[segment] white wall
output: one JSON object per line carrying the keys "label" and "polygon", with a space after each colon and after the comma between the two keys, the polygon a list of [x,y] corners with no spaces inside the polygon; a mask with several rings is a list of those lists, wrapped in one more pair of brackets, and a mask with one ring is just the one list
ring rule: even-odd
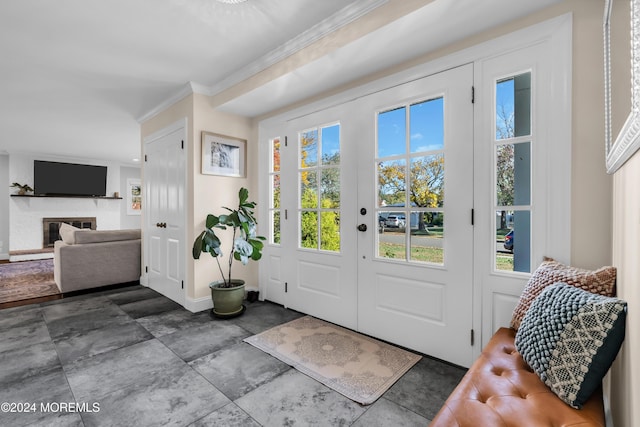
{"label": "white wall", "polygon": [[120,227],[123,229],[137,229],[141,228],[141,215],[127,215],[127,192],[128,191],[127,180],[132,179],[141,180],[141,171],[140,167],[134,167],[120,166],[120,194],[123,199],[120,204]]}
{"label": "white wall", "polygon": [[[119,229],[121,220],[120,212],[122,200],[95,199],[85,198],[33,198],[9,197],[9,251],[17,251],[42,249],[42,217],[97,217],[97,229]],[[120,191],[120,166],[112,162],[99,161],[86,159],[72,159],[47,156],[35,156],[31,154],[10,154],[9,159],[9,178],[6,182],[17,182],[33,186],[33,160],[46,160],[107,166],[107,195],[111,195],[115,192]]]}
{"label": "white wall", "polygon": [[9,185],[9,157],[6,155],[0,155],[0,259],[9,259],[9,196],[10,192]]}

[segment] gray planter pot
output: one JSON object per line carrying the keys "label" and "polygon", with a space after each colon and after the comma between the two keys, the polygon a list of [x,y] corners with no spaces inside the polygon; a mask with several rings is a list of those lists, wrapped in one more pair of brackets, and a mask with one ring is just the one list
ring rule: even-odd
{"label": "gray planter pot", "polygon": [[245,309],[242,303],[244,299],[245,291],[245,281],[238,279],[232,279],[231,282],[234,286],[230,288],[221,288],[220,286],[224,284],[224,281],[217,281],[210,283],[209,288],[210,286],[213,303],[213,315],[221,317],[232,317],[242,314]]}

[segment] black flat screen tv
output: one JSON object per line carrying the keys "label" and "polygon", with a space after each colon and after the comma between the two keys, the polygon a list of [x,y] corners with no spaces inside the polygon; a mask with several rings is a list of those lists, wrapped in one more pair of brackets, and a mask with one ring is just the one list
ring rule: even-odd
{"label": "black flat screen tv", "polygon": [[102,197],[106,196],[107,166],[101,166],[66,163],[34,160],[34,191],[35,195],[89,196],[97,196]]}

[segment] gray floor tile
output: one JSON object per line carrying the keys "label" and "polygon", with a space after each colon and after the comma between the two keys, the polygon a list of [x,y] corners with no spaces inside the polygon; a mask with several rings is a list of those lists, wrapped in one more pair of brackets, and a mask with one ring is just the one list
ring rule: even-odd
{"label": "gray floor tile", "polygon": [[66,365],[83,358],[90,357],[120,348],[151,339],[153,336],[132,319],[127,322],[107,325],[101,328],[75,334],[64,336],[54,340],[62,365]]}
{"label": "gray floor tile", "polygon": [[29,323],[21,324],[21,326],[10,327],[0,329],[0,353],[11,350],[22,348],[26,348],[33,345],[49,341],[51,340],[45,321],[39,320]]}
{"label": "gray floor tile", "polygon": [[40,375],[57,369],[61,369],[61,367],[55,347],[52,342],[49,340],[43,342],[10,350],[0,353],[0,359],[2,368],[0,370],[0,384],[5,385],[17,381],[23,381],[27,378],[36,375]]}
{"label": "gray floor tile", "polygon": [[87,297],[79,299],[67,299],[57,300],[55,304],[43,305],[42,310],[45,319],[48,323],[70,317],[89,313],[96,310],[100,310],[113,305],[110,300],[105,297],[97,296]]}
{"label": "gray floor tile", "polygon": [[111,325],[121,323],[131,322],[131,318],[117,306],[108,302],[105,306],[89,310],[81,310],[78,314],[61,317],[56,317],[55,320],[47,320],[47,324],[51,337],[55,340],[79,334]]}
{"label": "gray floor tile", "polygon": [[180,309],[168,311],[136,319],[141,325],[155,336],[158,337],[189,328],[202,325],[212,321],[209,311],[205,311],[197,313],[193,313],[181,307]]}
{"label": "gray floor tile", "polygon": [[229,398],[235,400],[252,390],[292,368],[290,366],[262,351],[246,343],[243,342],[230,347],[208,355],[190,362],[191,366],[206,378]]}
{"label": "gray floor tile", "polygon": [[442,406],[448,396],[466,373],[465,369],[449,365],[430,358],[424,357],[386,392],[383,397],[409,409],[428,419],[432,419]]}
{"label": "gray floor tile", "polygon": [[240,342],[251,334],[242,328],[227,321],[213,319],[209,323],[179,331],[157,338],[184,360],[188,362],[233,345]]}
{"label": "gray floor tile", "polygon": [[0,331],[6,328],[6,329],[14,327],[27,325],[36,322],[40,322],[44,321],[41,309],[38,305],[27,305],[13,308],[0,310]]}
{"label": "gray floor tile", "polygon": [[65,370],[69,384],[76,398],[85,401],[98,399],[105,395],[117,390],[143,381],[147,378],[160,374],[185,363],[157,340],[153,339],[81,360],[66,366]]}
{"label": "gray floor tile", "polygon": [[132,288],[134,289],[128,288],[124,289],[118,292],[113,292],[106,295],[108,298],[116,304],[126,304],[151,298],[155,298],[161,295],[159,293],[147,287],[141,286],[136,286]]}
{"label": "gray floor tile", "polygon": [[350,400],[309,377],[294,370],[290,370],[276,378],[238,399],[235,403],[261,424],[266,426],[299,425],[311,426],[315,425],[320,426],[351,425],[367,408]]}
{"label": "gray floor tile", "polygon": [[243,315],[233,320],[234,323],[244,328],[253,334],[257,334],[278,325],[285,323],[303,316],[303,314],[292,310],[286,309],[280,305],[268,302],[256,302],[254,303],[245,303],[247,310]]}
{"label": "gray floor tile", "polygon": [[245,412],[233,403],[231,403],[215,411],[203,418],[189,425],[189,427],[218,427],[222,426],[227,427],[260,427],[260,425]]}
{"label": "gray floor tile", "polygon": [[[16,427],[38,425],[46,426],[55,425],[76,425],[80,417],[78,413],[72,413],[56,411],[46,411],[46,404],[56,404],[62,402],[75,402],[61,368],[42,375],[32,376],[21,381],[4,384],[0,389],[0,402],[19,403],[31,403],[36,405],[33,411],[18,413],[5,412],[0,414],[0,425]],[[41,404],[45,405],[44,409]]]}
{"label": "gray floor tile", "polygon": [[387,427],[391,426],[398,427],[424,427],[429,424],[429,420],[395,403],[389,401],[383,398],[380,398],[368,408],[366,412],[352,425],[355,427]]}
{"label": "gray floor tile", "polygon": [[182,308],[180,305],[170,299],[163,296],[159,296],[155,297],[119,305],[119,307],[134,319],[151,315]]}
{"label": "gray floor tile", "polygon": [[226,397],[202,377],[189,367],[185,365],[179,365],[166,372],[154,375],[146,380],[104,396],[100,400],[100,413],[82,414],[86,426],[134,426],[138,427],[151,426],[185,426],[230,403]]}

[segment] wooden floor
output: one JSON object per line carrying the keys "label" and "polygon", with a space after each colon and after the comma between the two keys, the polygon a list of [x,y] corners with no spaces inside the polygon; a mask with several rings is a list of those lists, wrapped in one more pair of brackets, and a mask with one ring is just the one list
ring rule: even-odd
{"label": "wooden floor", "polygon": [[[27,275],[25,279],[26,283],[18,284],[13,283],[0,283],[0,287],[6,285],[10,287],[2,290],[3,298],[0,304],[0,309],[9,308],[19,306],[44,302],[59,299],[63,297],[54,286],[54,292],[50,289],[52,285],[49,285],[49,289],[41,283],[34,283],[31,290],[29,286],[29,276]],[[8,264],[12,264],[7,260],[0,260],[0,265],[6,266]],[[12,291],[11,287],[20,286],[20,290],[14,294],[15,288]],[[16,273],[20,275],[11,277],[11,282],[21,275],[23,273]]]}

